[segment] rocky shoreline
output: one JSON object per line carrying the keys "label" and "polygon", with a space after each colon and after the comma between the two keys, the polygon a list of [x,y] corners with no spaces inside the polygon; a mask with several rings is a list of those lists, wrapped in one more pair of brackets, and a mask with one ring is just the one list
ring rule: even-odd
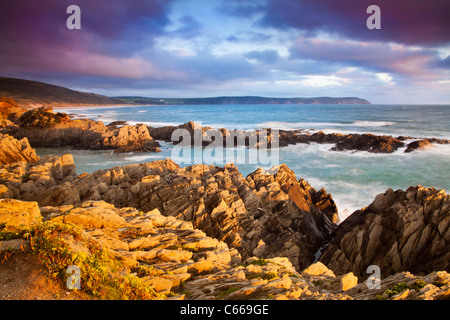
{"label": "rocky shoreline", "polygon": [[[129,152],[160,152],[158,140],[175,143],[180,142],[172,140],[174,131],[180,129],[191,134],[191,141],[187,142],[193,145],[196,131],[202,134],[202,145],[206,146],[213,142],[218,143],[211,135],[212,128],[206,127],[190,122],[177,126],[152,127],[142,124],[128,125],[123,121],[116,121],[107,125],[102,122],[88,119],[73,119],[67,114],[58,112],[54,113],[51,108],[40,108],[28,110],[19,107],[13,100],[6,98],[0,98],[0,133],[10,135],[19,140],[26,137],[33,148],[46,147],[62,147],[69,146],[75,149],[98,150],[113,150],[118,153]],[[243,145],[252,148],[258,148],[263,143],[269,149],[275,141],[279,147],[301,143],[306,144],[314,143],[325,144],[333,144],[330,151],[361,151],[373,153],[392,153],[404,147],[404,152],[411,152],[417,150],[426,150],[434,144],[449,144],[450,140],[433,138],[383,136],[370,134],[342,134],[334,133],[326,134],[322,131],[311,134],[302,129],[292,130],[278,130],[278,135],[274,135],[275,130],[268,128],[262,132],[258,130],[247,131],[222,128],[214,130],[223,137],[223,146],[227,146],[227,138],[232,137],[234,147]]]}
{"label": "rocky shoreline", "polygon": [[[108,255],[105,279],[113,279],[114,285],[122,281],[133,284],[135,292],[147,292],[140,298],[165,299],[336,299],[342,300],[405,299],[450,299],[450,197],[445,191],[417,186],[378,195],[368,207],[356,211],[341,223],[332,196],[323,189],[317,191],[285,165],[276,166],[269,171],[258,169],[244,177],[235,166],[194,165],[182,168],[169,159],[112,168],[78,175],[72,155],[37,157],[32,147],[49,141],[84,148],[109,148],[123,152],[137,141],[143,145],[137,149],[144,151],[149,141],[166,140],[173,128],[149,128],[145,126],[107,126],[87,119],[73,120],[65,115],[41,109],[22,112],[16,109],[3,118],[4,130],[0,138],[0,257],[22,251],[52,260],[51,268],[59,261],[58,277],[65,284],[67,264],[63,258],[88,269],[90,257]],[[82,274],[83,289],[96,298],[112,298],[106,293],[113,284],[99,283]],[[380,286],[374,289],[369,285],[371,265],[380,269]],[[308,136],[318,141],[329,141],[325,133]],[[365,150],[389,150],[382,142]],[[295,131],[285,133],[285,142],[298,136]],[[190,123],[183,128],[192,130],[196,124]],[[133,295],[132,291],[122,289],[121,294]],[[42,245],[44,241],[52,241],[52,246]],[[87,124],[91,132],[84,132]]]}

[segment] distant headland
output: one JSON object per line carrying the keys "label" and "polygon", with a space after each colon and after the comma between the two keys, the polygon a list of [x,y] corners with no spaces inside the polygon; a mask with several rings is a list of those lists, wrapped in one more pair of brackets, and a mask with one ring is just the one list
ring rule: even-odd
{"label": "distant headland", "polygon": [[8,97],[13,99],[21,105],[29,108],[47,106],[55,108],[91,106],[109,106],[132,105],[203,105],[207,104],[214,105],[237,104],[370,104],[369,101],[355,97],[322,97],[306,98],[302,97],[284,98],[263,97],[255,96],[231,96],[200,98],[155,98],[131,96],[111,97],[92,93],[82,92],[55,85],[30,80],[2,77],[0,77],[0,96]]}
{"label": "distant headland", "polygon": [[127,97],[123,96],[121,97],[115,97],[115,98],[134,104],[181,105],[218,105],[241,104],[370,104],[369,101],[355,97],[321,97],[305,98],[299,97],[283,98],[252,96],[228,96],[216,97],[194,98],[157,98],[135,97]]}

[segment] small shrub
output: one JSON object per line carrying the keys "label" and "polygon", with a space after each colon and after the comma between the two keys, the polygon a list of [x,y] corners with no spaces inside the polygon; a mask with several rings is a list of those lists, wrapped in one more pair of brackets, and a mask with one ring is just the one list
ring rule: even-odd
{"label": "small shrub", "polygon": [[229,288],[219,293],[216,297],[216,299],[220,300],[234,292],[238,290],[240,288],[236,287],[229,287]]}

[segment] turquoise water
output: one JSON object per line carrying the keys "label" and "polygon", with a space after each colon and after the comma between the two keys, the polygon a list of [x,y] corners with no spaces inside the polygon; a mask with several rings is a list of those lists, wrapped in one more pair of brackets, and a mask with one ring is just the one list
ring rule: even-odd
{"label": "turquoise water", "polygon": [[[118,120],[127,120],[130,124],[143,123],[152,126],[177,125],[191,121],[215,128],[244,129],[252,129],[268,127],[282,129],[308,129],[314,131],[349,133],[368,133],[410,136],[415,137],[434,137],[450,139],[450,106],[408,105],[229,105],[211,106],[140,106],[107,108],[65,109],[61,111],[102,121],[106,124]],[[324,188],[334,197],[342,220],[350,213],[371,203],[376,195],[383,192],[388,188],[405,189],[412,185],[419,185],[441,189],[450,190],[450,145],[435,145],[430,150],[413,152],[406,154],[403,148],[392,154],[372,154],[365,152],[334,152],[329,150],[332,145],[307,144],[298,144],[273,150],[279,153],[279,163],[285,163],[295,172],[298,178],[303,177],[316,189]],[[73,150],[69,148],[37,149],[39,155],[73,153],[78,174],[126,164],[149,162],[160,159],[171,158],[182,166],[188,165],[193,163],[181,163],[182,159],[172,152],[173,148],[172,143],[162,143],[161,153],[141,153],[115,154],[110,151],[95,151]],[[240,170],[245,176],[260,166],[268,168],[266,164],[248,164],[237,163]]]}

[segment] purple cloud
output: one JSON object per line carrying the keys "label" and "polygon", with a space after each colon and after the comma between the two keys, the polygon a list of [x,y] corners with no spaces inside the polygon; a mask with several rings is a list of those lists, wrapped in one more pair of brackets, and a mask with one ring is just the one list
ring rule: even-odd
{"label": "purple cloud", "polygon": [[290,50],[291,59],[308,59],[347,66],[359,67],[371,70],[377,72],[386,72],[410,76],[418,78],[427,78],[436,74],[435,69],[439,63],[438,53],[435,49],[419,48],[412,49],[404,45],[379,42],[366,42],[346,40],[325,40],[317,38],[298,38],[293,44]]}
{"label": "purple cloud", "polygon": [[[448,44],[450,40],[450,3],[446,0],[425,1],[421,0],[338,0],[316,0],[312,1],[306,0],[268,0],[266,7],[259,7],[260,13],[264,15],[261,19],[261,25],[284,29],[294,28],[304,31],[307,35],[312,36],[322,31],[348,38],[366,41],[388,41],[410,45],[437,46]],[[374,4],[381,8],[381,30],[369,30],[366,26],[366,21],[369,16],[366,12],[367,7]]]}
{"label": "purple cloud", "polygon": [[58,0],[36,1],[16,0],[2,3],[2,9],[0,13],[0,41],[3,47],[12,47],[8,50],[12,56],[8,57],[2,56],[3,62],[6,58],[13,59],[15,54],[32,56],[37,52],[30,52],[30,49],[36,50],[40,48],[50,49],[55,48],[70,51],[89,51],[97,53],[126,56],[132,51],[146,46],[153,41],[154,37],[163,33],[165,26],[169,23],[168,14],[171,5],[170,1],[155,0],[151,1],[139,0],[140,1],[98,0],[94,1],[80,0],[76,1],[81,10],[81,30],[67,30],[66,21],[69,16],[66,12],[67,7],[74,2],[69,0]]}

